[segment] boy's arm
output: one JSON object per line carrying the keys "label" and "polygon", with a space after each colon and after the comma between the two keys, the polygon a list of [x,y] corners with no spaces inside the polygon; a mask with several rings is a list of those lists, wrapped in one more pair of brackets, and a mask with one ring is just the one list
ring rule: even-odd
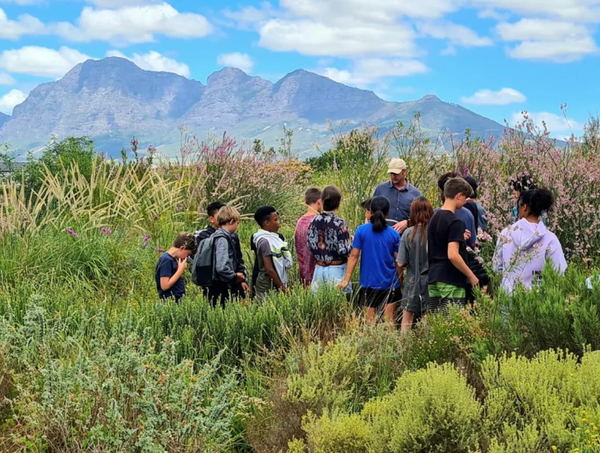
{"label": "boy's arm", "polygon": [[462,257],[459,252],[460,242],[449,242],[448,245],[448,258],[456,268],[468,278],[469,282],[472,286],[477,286],[479,282],[477,278],[468,266]]}
{"label": "boy's arm", "polygon": [[235,252],[237,256],[238,260],[238,268],[234,271],[238,272],[243,273],[246,278],[248,277],[247,271],[244,260],[243,254],[241,249],[241,245],[240,241],[239,236],[236,235],[236,237],[234,240],[235,248]]}
{"label": "boy's arm", "polygon": [[266,274],[271,278],[274,284],[277,288],[281,290],[285,290],[285,287],[278,274],[274,267],[273,260],[271,255],[266,255],[268,256],[263,256],[263,260]]}
{"label": "boy's arm", "polygon": [[235,282],[237,277],[231,262],[229,260],[229,245],[226,238],[218,237],[214,245],[215,263],[215,275],[219,275],[224,280],[228,282]]}
{"label": "boy's arm", "polygon": [[187,267],[187,260],[178,259],[178,267],[176,272],[171,277],[167,276],[160,276],[160,284],[161,290],[166,291],[170,289],[181,277],[183,273]]}
{"label": "boy's arm", "polygon": [[348,260],[346,274],[343,280],[338,284],[338,289],[343,289],[348,287],[353,273],[357,265],[360,254],[360,249],[353,248],[350,255]]}

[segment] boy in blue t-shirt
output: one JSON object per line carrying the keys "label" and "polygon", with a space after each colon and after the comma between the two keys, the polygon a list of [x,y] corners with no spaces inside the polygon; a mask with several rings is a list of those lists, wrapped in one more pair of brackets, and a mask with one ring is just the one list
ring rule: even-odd
{"label": "boy in blue t-shirt", "polygon": [[400,241],[400,234],[389,226],[386,221],[390,208],[390,202],[386,197],[377,196],[372,199],[370,207],[371,215],[368,223],[357,228],[344,279],[338,286],[340,290],[348,287],[354,270],[360,257],[361,261],[360,272],[360,299],[362,304],[366,309],[366,321],[371,324],[375,321],[378,309],[384,307],[384,316],[387,322],[395,322],[396,303],[401,299],[400,283],[397,271],[396,259]]}
{"label": "boy in blue t-shirt", "polygon": [[181,233],[175,240],[171,248],[160,256],[155,269],[155,279],[157,291],[160,299],[173,299],[178,303],[185,293],[185,281],[181,278],[183,273],[187,267],[187,259],[195,252],[196,244],[194,235],[189,233]]}

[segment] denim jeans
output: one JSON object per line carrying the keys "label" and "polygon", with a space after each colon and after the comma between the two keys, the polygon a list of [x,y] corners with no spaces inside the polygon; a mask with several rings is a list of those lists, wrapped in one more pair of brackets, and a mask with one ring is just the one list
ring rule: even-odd
{"label": "denim jeans", "polygon": [[[312,280],[311,289],[316,293],[319,287],[329,285],[335,287],[344,279],[346,272],[347,264],[341,264],[343,265],[321,266],[316,265]],[[347,288],[346,287],[345,293],[350,293],[352,290],[351,282]]]}

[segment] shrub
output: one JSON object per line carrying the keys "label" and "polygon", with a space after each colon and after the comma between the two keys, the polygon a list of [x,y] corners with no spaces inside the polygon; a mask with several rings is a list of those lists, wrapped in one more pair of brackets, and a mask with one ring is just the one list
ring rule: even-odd
{"label": "shrub", "polygon": [[474,391],[452,365],[431,365],[426,368],[415,372],[408,372],[398,379],[394,391],[388,396],[369,402],[361,413],[370,423],[377,436],[375,451],[404,453],[425,451],[434,452],[468,452],[476,447],[478,442],[482,410],[475,398]]}
{"label": "shrub", "polygon": [[530,447],[534,451],[549,451],[553,445],[562,450],[571,447],[573,440],[570,431],[572,415],[577,407],[596,408],[600,399],[600,387],[596,384],[597,378],[589,378],[600,369],[600,358],[597,353],[584,355],[582,363],[578,364],[575,356],[571,354],[546,350],[530,360],[516,355],[504,356],[498,360],[490,358],[483,364],[481,372],[485,390],[485,427],[495,451],[506,448],[510,451],[520,451],[516,445],[520,442]]}
{"label": "shrub", "polygon": [[537,128],[529,116],[525,115],[522,121],[513,128],[507,128],[505,134],[494,147],[494,142],[466,141],[456,150],[457,166],[462,172],[472,174],[479,182],[480,201],[488,208],[490,232],[497,233],[512,222],[511,212],[516,202],[512,197],[511,180],[524,174],[530,174],[539,186],[549,188],[555,195],[555,208],[548,213],[547,226],[557,235],[568,258],[587,258],[596,260],[591,252],[600,248],[600,219],[597,215],[600,204],[600,154],[597,149],[590,149],[589,143],[583,146],[575,140],[569,140],[564,147],[550,137],[549,130]]}
{"label": "shrub", "polygon": [[531,355],[541,350],[553,348],[563,348],[582,354],[588,344],[594,349],[600,348],[600,308],[599,289],[588,290],[585,285],[585,275],[576,269],[568,269],[564,277],[560,275],[548,265],[542,274],[543,284],[529,291],[518,287],[511,297],[499,292],[495,301],[505,316],[508,341],[507,347],[526,355]]}
{"label": "shrub", "polygon": [[332,413],[326,412],[319,419],[310,414],[306,417],[303,423],[303,428],[307,434],[307,439],[306,443],[311,453],[367,453],[373,451],[371,445],[375,443],[377,434],[369,424],[358,414],[354,414]]}
{"label": "shrub", "polygon": [[[297,213],[301,206],[300,200],[310,175],[310,166],[288,157],[279,161],[269,152],[256,153],[253,149],[244,145],[240,145],[233,139],[225,134],[221,138],[201,142],[194,136],[186,136],[182,146],[182,165],[166,169],[168,175],[177,178],[181,177],[190,183],[188,198],[202,200],[218,200],[237,204],[241,212],[250,214],[263,205],[272,205],[286,214]],[[205,206],[197,205],[197,211],[203,213]]]}
{"label": "shrub", "polygon": [[219,372],[218,355],[214,361],[195,370],[191,361],[177,361],[175,342],[166,337],[158,353],[151,338],[127,334],[108,336],[97,328],[87,345],[79,335],[65,337],[63,322],[47,322],[42,307],[32,306],[22,326],[13,327],[3,321],[0,342],[7,352],[7,360],[14,371],[16,392],[11,401],[10,423],[5,423],[0,430],[0,441],[18,446],[27,451],[61,451],[76,452],[99,451],[113,452],[128,451],[166,451],[207,452],[228,451],[234,439],[234,423],[242,408],[243,401],[236,391],[237,381],[235,374]]}
{"label": "shrub", "polygon": [[47,174],[55,175],[60,173],[66,168],[76,166],[83,177],[89,180],[91,176],[95,158],[93,141],[88,137],[70,137],[58,142],[54,137],[46,147],[41,157],[37,159],[30,154],[28,158],[27,164],[24,169],[24,179],[25,187],[28,193],[37,192],[42,186]]}

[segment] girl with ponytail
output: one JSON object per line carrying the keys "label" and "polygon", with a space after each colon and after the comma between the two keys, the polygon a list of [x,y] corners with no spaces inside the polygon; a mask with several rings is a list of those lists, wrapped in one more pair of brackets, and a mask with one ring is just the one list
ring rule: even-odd
{"label": "girl with ponytail", "polygon": [[542,271],[547,261],[551,262],[555,269],[564,272],[567,266],[561,245],[555,234],[549,231],[541,220],[542,214],[551,209],[555,199],[549,190],[541,188],[532,190],[527,190],[520,193],[517,206],[519,220],[511,226],[503,230],[498,240],[494,261],[494,267],[495,271],[502,273],[502,288],[511,295],[517,285],[521,284],[528,289],[539,283]]}
{"label": "girl with ponytail", "polygon": [[353,272],[360,258],[360,287],[359,298],[366,311],[366,319],[368,323],[373,323],[376,318],[377,312],[383,309],[386,321],[395,322],[396,305],[401,296],[396,264],[397,253],[400,241],[400,234],[388,225],[386,219],[390,210],[390,203],[387,197],[377,196],[372,199],[370,207],[370,219],[369,223],[359,226],[356,231],[348,264],[345,277],[337,288],[344,289],[349,286]]}

